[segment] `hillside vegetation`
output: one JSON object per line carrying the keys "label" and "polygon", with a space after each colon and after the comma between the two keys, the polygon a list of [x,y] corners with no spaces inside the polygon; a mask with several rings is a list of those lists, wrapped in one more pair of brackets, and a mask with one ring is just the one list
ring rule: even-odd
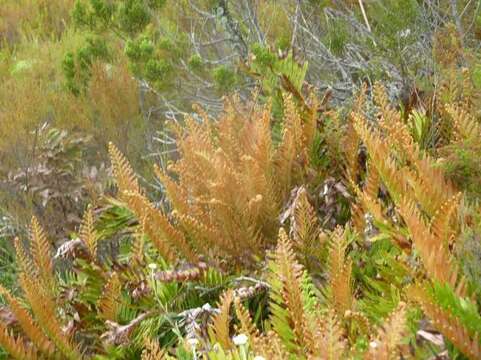
{"label": "hillside vegetation", "polygon": [[291,359],[481,359],[481,0],[375,0],[371,1],[301,0],[0,0],[0,359],[196,359],[231,360]]}

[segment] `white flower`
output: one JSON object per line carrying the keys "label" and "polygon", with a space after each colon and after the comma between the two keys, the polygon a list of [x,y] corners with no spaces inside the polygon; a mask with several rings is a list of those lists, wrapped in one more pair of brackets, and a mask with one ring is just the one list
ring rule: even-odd
{"label": "white flower", "polygon": [[262,356],[258,355],[254,357],[253,360],[267,360]]}
{"label": "white flower", "polygon": [[152,270],[158,269],[157,268],[157,264],[153,263],[151,263],[147,266]]}
{"label": "white flower", "polygon": [[238,335],[233,337],[233,341],[235,345],[240,346],[247,344],[248,338],[245,334],[240,334]]}

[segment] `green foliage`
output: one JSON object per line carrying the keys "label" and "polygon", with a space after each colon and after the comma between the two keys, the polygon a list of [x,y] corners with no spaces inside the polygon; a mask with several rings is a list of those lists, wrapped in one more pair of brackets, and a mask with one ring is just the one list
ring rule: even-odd
{"label": "green foliage", "polygon": [[88,37],[86,40],[84,45],[76,50],[75,53],[71,52],[66,53],[62,63],[62,67],[68,89],[78,96],[81,90],[84,91],[91,74],[90,71],[92,65],[96,60],[109,60],[109,51],[107,47],[107,43],[101,38],[97,37]]}
{"label": "green foliage", "polygon": [[237,81],[235,72],[231,69],[226,66],[222,65],[213,70],[213,76],[219,91],[224,92],[228,92],[233,89]]}

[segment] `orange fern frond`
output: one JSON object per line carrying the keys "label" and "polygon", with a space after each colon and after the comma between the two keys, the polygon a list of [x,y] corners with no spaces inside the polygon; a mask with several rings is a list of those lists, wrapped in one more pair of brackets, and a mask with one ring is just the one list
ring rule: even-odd
{"label": "orange fern frond", "polygon": [[11,310],[15,316],[21,327],[24,332],[38,349],[47,355],[51,355],[54,349],[53,345],[48,338],[41,329],[35,322],[30,314],[21,304],[16,297],[15,297],[6,289],[0,285],[0,293],[5,299],[9,305]]}
{"label": "orange fern frond", "polygon": [[420,304],[426,315],[432,320],[433,324],[438,331],[458,348],[465,355],[471,360],[481,359],[481,340],[478,334],[470,334],[466,327],[461,324],[460,320],[439,306],[435,304],[429,298],[424,288],[420,286],[414,286],[408,289],[408,295]]}
{"label": "orange fern frond", "polygon": [[96,259],[97,253],[97,247],[98,237],[95,231],[94,226],[94,216],[93,211],[91,206],[89,206],[84,214],[80,228],[79,234],[81,239],[87,248],[92,259]]}
{"label": "orange fern frond", "polygon": [[30,257],[27,253],[25,248],[22,242],[19,238],[15,238],[14,243],[16,255],[16,259],[20,269],[22,271],[29,274],[33,278],[38,278],[38,270]]}
{"label": "orange fern frond", "polygon": [[126,191],[137,192],[141,193],[141,190],[135,174],[130,165],[128,161],[125,157],[120,151],[113,143],[109,143],[108,149],[112,165],[113,173],[117,183],[120,192]]}
{"label": "orange fern frond", "polygon": [[178,249],[190,262],[196,262],[198,259],[182,233],[171,224],[166,217],[160,210],[155,208],[147,198],[139,193],[131,192],[125,192],[124,196],[129,207],[139,219],[146,217],[146,224],[145,231],[161,255],[168,260],[173,260],[175,257],[175,249]]}
{"label": "orange fern frond", "polygon": [[450,115],[453,121],[454,127],[458,140],[478,139],[481,134],[481,126],[471,113],[471,111],[461,104],[447,104],[445,107],[446,112]]}
{"label": "orange fern frond", "polygon": [[119,278],[118,274],[114,272],[107,281],[102,292],[102,294],[97,303],[97,306],[99,310],[99,315],[106,320],[113,321],[117,321],[117,316],[119,311],[120,305],[122,285]]}
{"label": "orange fern frond", "polygon": [[226,238],[213,226],[209,226],[208,221],[202,222],[190,215],[177,215],[178,222],[187,234],[192,238],[196,239],[196,244],[200,250],[204,251],[204,254],[214,253],[227,253],[232,256],[235,256],[235,248],[231,247]]}
{"label": "orange fern frond", "polygon": [[319,359],[328,360],[335,360],[344,358],[348,350],[348,346],[341,324],[335,311],[332,310],[317,318],[317,322],[316,341],[318,342],[317,346],[321,351]]}
{"label": "orange fern frond", "polygon": [[266,359],[278,360],[289,359],[291,356],[287,350],[278,334],[273,331],[269,331],[264,335],[260,337],[256,345],[256,352],[257,352]]}
{"label": "orange fern frond", "polygon": [[330,278],[329,282],[330,288],[330,299],[332,303],[332,307],[336,310],[337,314],[342,317],[346,311],[351,310],[353,298],[352,293],[352,261],[346,258],[347,241],[345,233],[340,227],[336,228],[331,237],[329,253],[329,274]]}
{"label": "orange fern frond", "polygon": [[162,183],[165,188],[166,193],[172,205],[176,210],[177,213],[182,214],[188,214],[190,206],[189,207],[188,195],[185,189],[176,182],[170,177],[162,170],[156,165],[154,168],[154,171],[157,177]]}
{"label": "orange fern frond", "polygon": [[168,359],[170,358],[165,350],[161,348],[161,347],[158,341],[150,339],[147,339],[145,342],[143,352],[142,350],[141,360],[161,360]]}
{"label": "orange fern frond", "polygon": [[461,197],[461,193],[458,193],[441,206],[437,211],[431,220],[430,225],[430,229],[431,233],[443,242],[447,243],[457,230],[453,228],[452,223],[457,216]]}
{"label": "orange fern frond", "polygon": [[35,349],[26,345],[25,340],[20,337],[15,337],[3,323],[0,323],[0,344],[14,359],[23,360],[34,360],[38,359]]}
{"label": "orange fern frond", "polygon": [[147,224],[147,217],[145,216],[140,219],[139,224],[135,233],[134,241],[132,245],[132,249],[131,251],[133,260],[138,264],[143,264],[145,256],[145,252],[144,251],[146,231],[145,231]]}
{"label": "orange fern frond", "polygon": [[317,217],[314,209],[309,202],[307,192],[305,187],[301,187],[298,192],[295,201],[294,215],[291,224],[292,237],[296,246],[305,254],[308,255],[312,253],[316,243],[317,243],[319,234],[319,226]]}
{"label": "orange fern frond", "polygon": [[260,335],[259,331],[254,324],[248,310],[244,306],[241,301],[239,297],[236,297],[234,301],[234,306],[237,318],[239,319],[240,325],[237,332],[247,335],[251,341],[252,345],[254,345],[258,342],[258,338]]}
{"label": "orange fern frond", "polygon": [[400,302],[398,306],[391,315],[384,323],[378,333],[377,337],[371,341],[369,349],[365,356],[365,359],[378,360],[387,360],[400,358],[400,349],[406,328],[406,303]]}
{"label": "orange fern frond", "polygon": [[78,350],[69,337],[65,335],[62,329],[62,326],[56,314],[57,308],[49,293],[44,289],[43,285],[31,279],[30,274],[22,272],[19,277],[21,286],[36,318],[44,330],[46,334],[61,352],[66,359],[78,359],[82,357]]}
{"label": "orange fern frond", "polygon": [[233,346],[230,336],[230,310],[234,299],[232,290],[229,290],[222,295],[219,302],[219,313],[215,315],[213,319],[209,329],[211,337],[213,342],[217,342],[225,349],[229,349]]}
{"label": "orange fern frond", "polygon": [[441,167],[437,166],[436,162],[429,155],[424,155],[414,163],[417,174],[406,174],[406,178],[411,184],[415,198],[420,204],[425,212],[432,216],[436,213],[437,210],[457,193],[453,185],[445,176],[444,171]]}
{"label": "orange fern frond", "polygon": [[430,232],[428,227],[413,202],[403,198],[400,204],[399,211],[407,225],[412,237],[414,245],[420,255],[428,277],[441,283],[447,282],[455,288],[456,286],[458,271],[452,260],[453,260],[445,243]]}
{"label": "orange fern frond", "polygon": [[35,217],[33,217],[31,224],[31,251],[33,260],[37,267],[39,276],[42,280],[47,288],[51,288],[54,282],[52,257],[49,243],[43,230]]}
{"label": "orange fern frond", "polygon": [[[312,322],[310,318],[313,314],[306,311],[306,300],[303,292],[302,283],[304,275],[304,269],[297,261],[290,242],[285,231],[281,228],[279,232],[278,244],[274,256],[274,260],[276,267],[276,274],[272,275],[280,280],[280,295],[287,311],[288,321],[292,329],[295,339],[294,340],[302,353],[316,353],[318,349],[316,345],[312,327]],[[277,294],[272,293],[272,300],[279,305],[279,299],[276,299]]]}
{"label": "orange fern frond", "polygon": [[367,147],[371,163],[376,169],[382,181],[387,187],[391,195],[395,201],[398,201],[401,195],[407,192],[407,185],[403,176],[400,176],[400,171],[393,160],[390,155],[390,150],[388,145],[375,130],[369,128],[363,119],[357,115],[355,115],[354,127],[357,133],[363,142]]}

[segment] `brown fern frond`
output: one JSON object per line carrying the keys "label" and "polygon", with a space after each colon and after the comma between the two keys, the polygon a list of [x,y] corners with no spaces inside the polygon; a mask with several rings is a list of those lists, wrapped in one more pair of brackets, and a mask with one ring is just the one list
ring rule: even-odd
{"label": "brown fern frond", "polygon": [[135,174],[130,165],[128,161],[118,148],[112,143],[109,143],[108,149],[112,165],[113,173],[117,183],[117,185],[121,193],[124,191],[139,192],[140,194],[141,190]]}
{"label": "brown fern frond", "polygon": [[146,226],[145,231],[161,255],[168,260],[173,260],[175,257],[175,249],[177,249],[190,261],[195,263],[198,259],[182,233],[171,224],[166,217],[160,210],[155,208],[147,198],[139,193],[131,192],[125,192],[124,196],[129,207],[139,219],[146,217]]}
{"label": "brown fern frond", "polygon": [[457,193],[452,183],[446,179],[443,169],[437,165],[435,161],[428,155],[424,155],[414,163],[417,174],[406,174],[406,179],[410,182],[416,199],[420,204],[425,212],[432,216],[436,213],[437,210]]}
{"label": "brown fern frond", "polygon": [[456,230],[452,225],[453,222],[457,215],[460,203],[461,197],[461,193],[458,193],[441,206],[437,211],[431,220],[430,225],[430,229],[431,233],[439,239],[443,243],[447,244],[448,242],[454,234]]}
{"label": "brown fern frond", "polygon": [[367,213],[369,213],[378,221],[382,221],[384,217],[382,211],[381,204],[377,201],[380,184],[381,183],[379,174],[375,167],[369,164],[364,188],[362,192],[356,184],[352,183],[352,187],[354,190],[358,200],[357,202],[351,204],[352,221],[355,228],[358,232],[363,232],[366,224],[365,218]]}
{"label": "brown fern frond", "polygon": [[234,299],[232,290],[229,290],[222,295],[219,301],[219,313],[215,315],[210,326],[209,330],[213,342],[217,342],[225,349],[230,349],[233,345],[230,336],[230,310]]}
{"label": "brown fern frond", "polygon": [[385,322],[375,338],[371,341],[369,349],[365,356],[365,359],[380,360],[384,360],[397,359],[401,357],[401,351],[400,347],[406,330],[406,303],[400,302],[398,306],[391,315]]}
{"label": "brown fern frond", "polygon": [[291,220],[291,225],[292,237],[297,248],[301,249],[304,254],[309,255],[312,253],[318,239],[319,233],[319,225],[315,210],[310,203],[308,199],[307,191],[305,187],[301,187],[298,192],[293,204],[294,208],[294,215]]}
{"label": "brown fern frond", "polygon": [[5,299],[8,303],[12,312],[22,328],[24,332],[38,349],[47,355],[52,355],[54,348],[51,342],[41,329],[35,322],[30,314],[21,304],[16,297],[15,297],[6,289],[0,285],[0,293]]}
{"label": "brown fern frond", "polygon": [[117,316],[119,311],[120,305],[122,285],[119,278],[118,274],[114,272],[109,278],[106,283],[102,292],[102,294],[97,303],[97,306],[99,310],[99,315],[103,318],[110,321],[117,321]]}
{"label": "brown fern frond", "polygon": [[88,206],[84,214],[80,228],[79,234],[81,239],[87,248],[92,259],[96,259],[97,255],[97,247],[98,237],[95,231],[94,226],[94,216],[92,207]]}
{"label": "brown fern frond", "polygon": [[219,252],[220,253],[226,253],[230,255],[235,255],[235,250],[230,245],[226,238],[219,232],[217,228],[209,224],[207,221],[201,222],[197,218],[190,215],[176,215],[179,223],[187,234],[192,238],[196,239],[196,243],[200,249],[206,254]]}
{"label": "brown fern frond", "polygon": [[138,264],[144,264],[145,253],[144,249],[146,232],[145,231],[147,224],[147,217],[143,216],[140,220],[138,226],[136,230],[131,252],[132,254],[132,259]]}
{"label": "brown fern frond", "polygon": [[250,344],[255,352],[257,346],[259,342],[260,333],[253,322],[248,310],[244,306],[241,301],[240,297],[235,297],[234,304],[236,315],[240,323],[240,325],[237,330],[239,334],[240,333],[247,335],[250,341]]}
{"label": "brown fern frond", "polygon": [[333,309],[335,309],[338,315],[342,317],[346,311],[351,310],[353,298],[352,293],[352,279],[351,275],[352,261],[346,258],[346,252],[348,243],[344,232],[340,227],[336,228],[331,237],[329,252],[329,274],[330,278],[329,282],[330,288],[330,298]]}
{"label": "brown fern frond", "polygon": [[343,137],[343,146],[346,165],[345,172],[346,179],[353,184],[357,184],[359,174],[360,170],[359,165],[359,157],[360,139],[354,127],[354,119],[356,114],[360,117],[362,117],[362,112],[365,105],[367,88],[366,84],[363,84],[359,90],[355,99]]}
{"label": "brown fern frond", "polygon": [[346,166],[345,169],[345,177],[354,183],[356,183],[359,175],[359,151],[360,139],[355,130],[351,120],[347,125],[343,139],[343,146]]}
{"label": "brown fern frond", "polygon": [[47,288],[51,289],[55,281],[53,274],[53,265],[51,252],[50,245],[43,230],[35,217],[33,217],[31,224],[31,251],[33,260],[38,270],[38,273]]}
{"label": "brown fern frond", "polygon": [[256,352],[262,356],[266,359],[279,360],[289,359],[291,355],[289,353],[285,347],[281,339],[278,334],[273,331],[269,331],[264,335],[260,337],[258,342],[256,345]]}
{"label": "brown fern frond", "polygon": [[23,360],[34,360],[38,359],[35,349],[27,345],[26,344],[25,340],[20,337],[15,337],[3,323],[0,323],[0,344],[14,359]]}
{"label": "brown fern frond", "polygon": [[341,324],[335,311],[332,310],[317,318],[317,325],[318,329],[316,332],[316,336],[317,346],[321,351],[319,359],[328,360],[335,360],[344,358],[348,350],[348,346]]}
{"label": "brown fern frond", "polygon": [[380,185],[381,181],[379,174],[375,167],[370,164],[367,174],[366,182],[365,186],[364,191],[369,198],[373,199],[377,199]]}
{"label": "brown fern frond", "polygon": [[316,353],[317,349],[311,323],[309,316],[314,314],[306,314],[302,290],[302,279],[304,275],[304,268],[297,262],[290,242],[285,231],[281,228],[279,235],[278,244],[275,252],[274,261],[278,267],[276,276],[281,280],[282,284],[281,295],[288,312],[293,332],[296,338],[295,340],[302,352],[309,353]]}
{"label": "brown fern frond", "polygon": [[[350,209],[351,213],[351,223],[353,228],[357,233],[361,234],[364,232],[366,224],[365,216],[365,212],[362,205],[357,202],[352,202],[351,205]],[[361,191],[357,189],[356,193],[357,192],[361,193]]]}
{"label": "brown fern frond", "polygon": [[31,278],[30,274],[22,272],[19,277],[20,283],[26,298],[31,306],[33,313],[46,334],[60,351],[65,358],[70,359],[78,359],[82,357],[77,348],[68,336],[64,334],[61,324],[56,314],[57,310],[56,304],[51,297],[49,292],[46,291],[43,285]]}
{"label": "brown fern frond", "polygon": [[277,149],[274,159],[277,173],[286,176],[277,179],[279,187],[279,194],[288,194],[295,183],[297,179],[293,178],[293,174],[297,172],[292,169],[302,167],[308,159],[307,154],[300,153],[302,143],[304,144],[302,130],[302,120],[297,112],[291,97],[289,96],[284,98],[285,109],[284,128],[281,142]]}
{"label": "brown fern frond", "polygon": [[415,248],[417,249],[422,260],[428,276],[429,277],[442,283],[446,282],[450,284],[455,288],[458,280],[457,276],[459,272],[453,261],[446,244],[440,239],[433,235],[413,203],[406,199],[403,199],[399,207],[399,211],[406,223],[412,237]]}
{"label": "brown fern frond", "polygon": [[189,207],[188,195],[185,189],[181,185],[176,182],[162,170],[156,165],[154,168],[154,171],[159,180],[161,181],[165,188],[166,193],[172,205],[175,209],[177,213],[182,214],[188,214],[190,206]]}
{"label": "brown fern frond", "polygon": [[469,108],[467,110],[465,105],[458,103],[456,104],[449,104],[445,105],[445,110],[451,117],[453,121],[454,129],[456,133],[457,140],[461,140],[478,139],[481,134],[481,126],[472,114]]}
{"label": "brown fern frond", "polygon": [[481,340],[478,334],[470,334],[469,332],[455,316],[451,314],[446,310],[435,304],[430,299],[424,288],[420,286],[414,286],[408,289],[408,295],[420,304],[426,315],[432,320],[433,324],[440,333],[451,342],[465,355],[470,359],[481,359]]}
{"label": "brown fern frond", "polygon": [[170,358],[165,350],[161,348],[161,347],[158,341],[151,339],[147,339],[145,342],[143,352],[142,350],[141,360],[161,360],[168,359]]}
{"label": "brown fern frond", "polygon": [[380,112],[385,121],[389,121],[397,116],[397,111],[392,107],[385,89],[383,85],[379,83],[374,84],[373,88],[374,100],[375,104],[379,107]]}
{"label": "brown fern frond", "polygon": [[376,169],[382,181],[387,187],[391,195],[395,201],[399,200],[402,194],[405,194],[407,190],[407,185],[405,180],[400,171],[393,160],[390,155],[390,150],[388,145],[375,130],[369,128],[366,124],[364,120],[357,115],[355,115],[354,127],[357,133],[367,148],[371,162],[370,162]]}
{"label": "brown fern frond", "polygon": [[15,248],[16,252],[16,260],[19,266],[20,270],[24,272],[29,274],[33,278],[38,278],[38,269],[37,269],[29,255],[28,255],[24,246],[19,238],[15,238],[14,243]]}

